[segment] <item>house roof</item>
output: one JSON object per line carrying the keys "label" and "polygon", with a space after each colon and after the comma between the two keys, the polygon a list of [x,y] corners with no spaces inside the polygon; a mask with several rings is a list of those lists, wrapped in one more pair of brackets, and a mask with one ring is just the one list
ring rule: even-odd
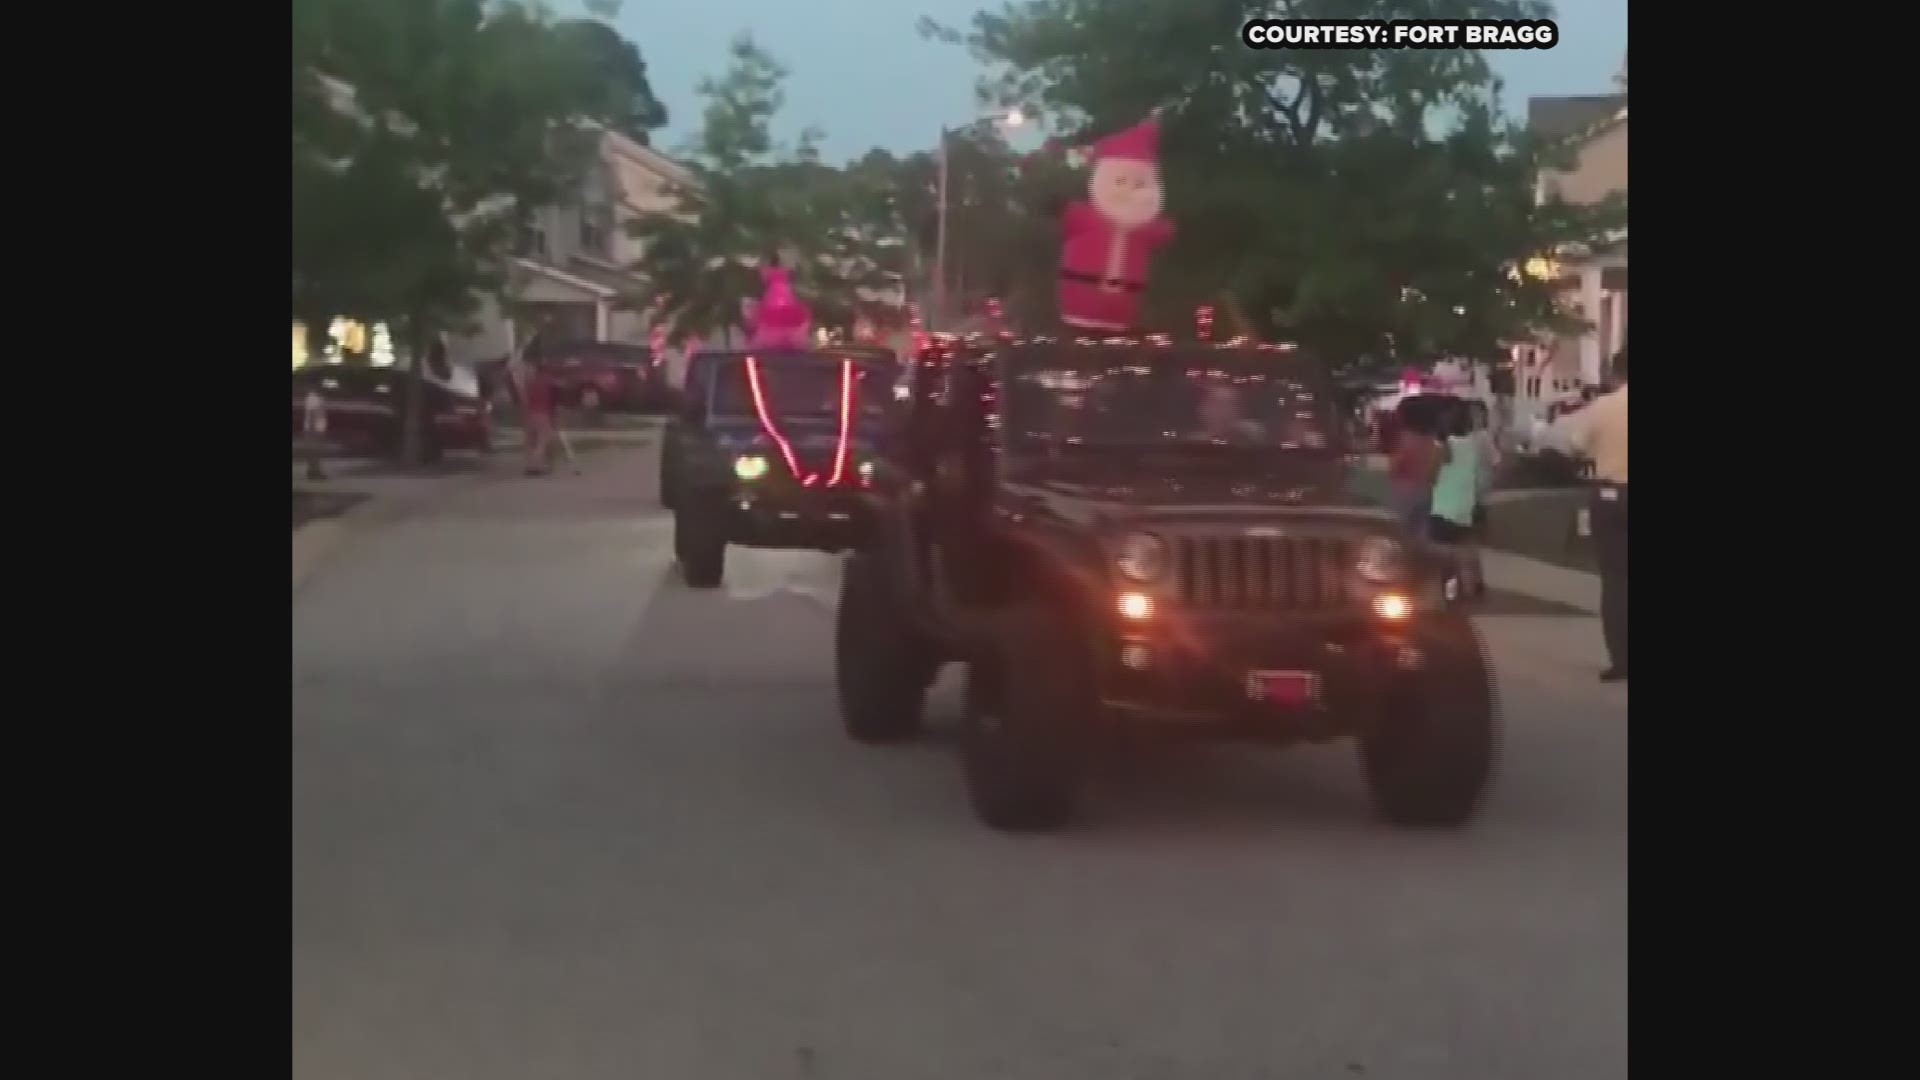
{"label": "house roof", "polygon": [[610,264],[578,256],[568,261],[566,273],[589,282],[616,295],[621,300],[630,303],[645,286],[645,280],[636,274],[616,268]]}
{"label": "house roof", "polygon": [[1528,128],[1536,133],[1551,138],[1562,138],[1580,135],[1614,118],[1627,106],[1628,99],[1626,94],[1532,97],[1528,103]]}
{"label": "house roof", "polygon": [[[517,258],[513,261],[521,269],[553,280],[572,288],[579,289],[600,298],[609,299],[618,297],[620,290],[590,279],[581,273],[565,271],[531,259]],[[577,272],[579,267],[572,267]]]}

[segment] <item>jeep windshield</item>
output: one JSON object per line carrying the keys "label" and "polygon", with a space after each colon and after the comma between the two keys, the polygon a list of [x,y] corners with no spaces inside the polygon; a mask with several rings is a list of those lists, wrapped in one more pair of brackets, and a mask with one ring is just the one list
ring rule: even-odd
{"label": "jeep windshield", "polygon": [[1016,354],[1007,370],[1003,416],[1009,447],[1017,452],[1115,449],[1133,452],[1218,452],[1235,448],[1265,451],[1329,452],[1332,448],[1331,402],[1302,377],[1298,367],[1307,361],[1287,354],[1151,348],[1122,351],[1105,348]]}
{"label": "jeep windshield", "polygon": [[[769,414],[784,419],[833,421],[839,416],[843,359],[811,353],[756,353],[760,392]],[[758,415],[745,356],[718,364],[713,376],[713,415],[720,417],[752,417]],[[854,380],[853,404],[856,416],[884,417],[890,407],[893,376],[876,363],[851,359]]]}

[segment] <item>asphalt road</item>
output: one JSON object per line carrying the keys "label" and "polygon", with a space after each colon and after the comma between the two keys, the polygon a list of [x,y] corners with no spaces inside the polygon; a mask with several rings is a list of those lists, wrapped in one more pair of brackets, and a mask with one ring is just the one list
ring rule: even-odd
{"label": "asphalt road", "polygon": [[[1590,619],[1489,618],[1509,719],[1499,787],[1482,822],[1454,834],[1408,834],[1370,820],[1350,750],[1188,752],[1124,766],[1095,793],[1089,822],[1056,835],[1007,838],[974,823],[938,730],[925,744],[877,751],[844,740],[834,711],[829,660],[835,562],[821,555],[735,552],[726,593],[690,593],[673,576],[668,521],[653,505],[650,451],[590,455],[587,475],[472,486],[426,512],[354,538],[293,597],[293,1064],[299,1080],[1306,1080],[1359,1077],[1441,1080],[1611,1080],[1627,1076],[1627,736],[1625,692],[1594,684]],[[935,692],[935,724],[950,723],[958,698],[951,674]]]}

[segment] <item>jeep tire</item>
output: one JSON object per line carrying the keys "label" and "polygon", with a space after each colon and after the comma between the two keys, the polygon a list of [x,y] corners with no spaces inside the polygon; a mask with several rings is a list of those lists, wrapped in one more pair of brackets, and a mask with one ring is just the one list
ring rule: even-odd
{"label": "jeep tire", "polygon": [[1080,641],[1066,621],[1044,609],[1017,609],[1000,617],[991,641],[968,662],[960,746],[964,780],[971,805],[983,824],[1000,831],[1036,831],[1062,826],[1072,818],[1078,793],[1084,738],[1093,703]]}
{"label": "jeep tire", "polygon": [[844,563],[835,632],[835,674],[840,712],[846,732],[854,741],[870,744],[894,743],[912,738],[919,732],[926,693],[936,675],[941,661],[931,643],[918,633],[889,595],[884,567],[876,555],[855,554]]}
{"label": "jeep tire", "polygon": [[683,580],[690,588],[703,590],[714,589],[721,585],[724,575],[727,542],[719,514],[708,508],[695,504],[679,506],[674,515],[674,549]]}
{"label": "jeep tire", "polygon": [[1426,653],[1424,666],[1400,682],[1381,712],[1359,736],[1361,767],[1374,805],[1384,819],[1399,826],[1448,827],[1463,825],[1475,816],[1492,776],[1498,713],[1493,676],[1479,635],[1467,620],[1443,626],[1420,642]]}
{"label": "jeep tire", "polygon": [[677,510],[677,498],[674,488],[674,480],[675,470],[670,467],[672,463],[667,455],[663,453],[660,460],[659,475],[657,487],[657,495],[661,506],[670,510]]}

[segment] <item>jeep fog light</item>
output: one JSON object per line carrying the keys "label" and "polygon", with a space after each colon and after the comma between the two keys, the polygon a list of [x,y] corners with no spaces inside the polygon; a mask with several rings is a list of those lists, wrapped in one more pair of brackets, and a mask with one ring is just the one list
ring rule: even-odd
{"label": "jeep fog light", "polygon": [[755,480],[765,475],[768,470],[768,463],[765,457],[757,455],[743,455],[734,460],[734,470],[737,477],[742,480],[749,481]]}
{"label": "jeep fog light", "polygon": [[1144,620],[1150,618],[1153,612],[1153,604],[1151,598],[1140,592],[1126,592],[1119,595],[1117,602],[1117,608],[1120,615],[1129,620]]}
{"label": "jeep fog light", "polygon": [[1356,570],[1363,579],[1376,584],[1387,584],[1399,580],[1404,573],[1406,553],[1399,543],[1388,537],[1370,537],[1359,545],[1356,561]]}
{"label": "jeep fog light", "polygon": [[1386,621],[1401,621],[1406,619],[1412,614],[1412,604],[1407,596],[1389,592],[1376,595],[1372,604],[1375,614]]}
{"label": "jeep fog light", "polygon": [[1167,545],[1161,538],[1150,533],[1136,532],[1125,537],[1118,545],[1116,565],[1122,574],[1133,583],[1153,583],[1164,574],[1168,563]]}

